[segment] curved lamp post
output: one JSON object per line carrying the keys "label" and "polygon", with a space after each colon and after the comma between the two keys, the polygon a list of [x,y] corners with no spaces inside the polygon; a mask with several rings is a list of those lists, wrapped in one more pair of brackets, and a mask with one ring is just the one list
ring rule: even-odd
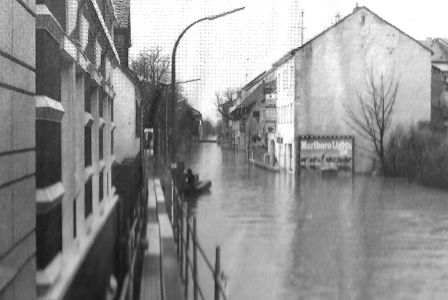
{"label": "curved lamp post", "polygon": [[176,147],[175,143],[176,137],[175,133],[176,131],[175,110],[176,98],[176,77],[175,79],[176,73],[175,64],[177,47],[181,39],[187,31],[189,29],[196,24],[203,21],[211,21],[216,19],[245,9],[245,7],[241,7],[236,9],[219,14],[206,17],[200,19],[192,23],[184,29],[178,37],[174,45],[173,52],[172,50],[171,65],[171,114],[172,118],[171,127],[170,141],[171,147],[171,163],[175,162],[176,154]]}

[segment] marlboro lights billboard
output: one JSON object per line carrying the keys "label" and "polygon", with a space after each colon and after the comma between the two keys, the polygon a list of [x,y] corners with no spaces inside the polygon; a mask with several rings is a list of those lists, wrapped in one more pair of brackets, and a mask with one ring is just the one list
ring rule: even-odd
{"label": "marlboro lights billboard", "polygon": [[299,139],[299,150],[300,164],[301,168],[321,168],[319,169],[327,168],[340,170],[351,171],[353,167],[353,138],[350,136],[345,136],[341,137],[337,136],[326,137],[312,136],[301,136]]}

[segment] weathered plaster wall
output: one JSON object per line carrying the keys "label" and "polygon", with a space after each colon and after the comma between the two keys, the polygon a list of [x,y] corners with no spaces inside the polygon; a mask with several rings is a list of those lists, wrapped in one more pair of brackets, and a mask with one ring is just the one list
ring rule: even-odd
{"label": "weathered plaster wall", "polygon": [[364,149],[372,149],[372,145],[368,140],[364,139],[345,123],[350,120],[343,106],[344,101],[355,110],[359,107],[356,93],[365,93],[369,71],[372,67],[375,74],[384,73],[387,79],[392,77],[400,81],[391,129],[400,123],[406,125],[422,120],[430,120],[430,101],[431,73],[430,52],[409,37],[381,20],[362,7],[355,13],[344,20],[339,24],[298,50],[295,56],[296,62],[296,119],[297,135],[355,135],[355,157],[356,171],[364,172],[372,170],[372,154]]}
{"label": "weathered plaster wall", "polygon": [[113,69],[113,84],[116,95],[114,99],[114,123],[116,124],[116,128],[114,131],[114,154],[116,158],[116,162],[119,163],[125,159],[134,157],[139,153],[140,138],[137,137],[136,130],[136,100],[140,101],[140,96],[136,90],[134,84],[128,76],[118,67]]}

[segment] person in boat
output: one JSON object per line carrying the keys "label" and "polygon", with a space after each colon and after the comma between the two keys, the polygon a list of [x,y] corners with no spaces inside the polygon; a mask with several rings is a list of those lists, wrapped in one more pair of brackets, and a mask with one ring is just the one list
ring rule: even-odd
{"label": "person in boat", "polygon": [[195,187],[196,182],[196,178],[194,174],[193,174],[191,169],[187,169],[187,173],[185,177],[186,185],[187,183],[187,188],[192,189],[196,188]]}

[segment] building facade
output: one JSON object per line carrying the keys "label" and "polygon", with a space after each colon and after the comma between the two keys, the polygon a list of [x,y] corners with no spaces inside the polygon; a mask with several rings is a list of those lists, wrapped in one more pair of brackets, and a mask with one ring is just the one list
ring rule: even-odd
{"label": "building facade", "polygon": [[[129,40],[114,37],[114,29],[119,28],[120,37],[124,33],[117,17],[116,5],[110,0],[80,1],[75,0],[59,1],[38,0],[36,8],[36,131],[36,235],[37,295],[39,299],[104,299],[108,293],[115,295],[123,289],[122,285],[130,267],[128,261],[133,259],[138,240],[135,235],[140,214],[134,214],[138,205],[138,186],[133,186],[132,201],[127,198],[126,189],[119,189],[113,179],[117,177],[114,167],[119,156],[120,162],[126,158],[138,156],[140,146],[138,118],[139,91],[137,84],[128,73],[127,66],[122,64]],[[116,49],[115,42],[120,42],[120,56]],[[126,142],[125,147],[116,147],[118,137],[121,145]],[[132,137],[128,139],[122,133],[129,132]],[[130,117],[135,122],[128,124]],[[138,179],[138,172],[133,179]]]}
{"label": "building facade", "polygon": [[448,39],[437,38],[433,39],[429,38],[426,40],[421,42],[433,51],[431,58],[432,65],[431,72],[431,120],[432,124],[440,128],[444,128],[448,126]]}
{"label": "building facade", "polygon": [[[115,234],[113,225],[118,197],[112,184],[111,166],[114,161],[112,143],[114,90],[112,84],[112,68],[120,63],[113,41],[113,28],[116,21],[113,4],[109,1],[51,1],[41,0],[37,2],[36,39],[36,110],[45,112],[45,117],[36,119],[36,182],[37,216],[36,229],[38,298],[43,299],[71,299],[104,297],[112,272],[113,249]],[[107,251],[99,253],[97,240],[104,240]],[[85,263],[97,259],[98,263],[94,265]]]}
{"label": "building facade", "polygon": [[0,137],[0,299],[17,300],[36,299],[36,229],[36,196],[35,189],[36,147],[34,135],[36,107],[34,98],[35,90],[35,1],[1,0],[0,5]]}
{"label": "building facade", "polygon": [[408,126],[419,121],[430,121],[431,67],[431,51],[426,47],[397,28],[384,20],[365,7],[356,7],[352,13],[296,50],[294,55],[295,67],[295,108],[294,119],[296,140],[299,136],[354,136],[354,164],[356,172],[371,172],[375,167],[376,158],[371,141],[354,129],[345,107],[348,105],[356,114],[361,114],[358,97],[368,97],[368,83],[371,77],[377,85],[382,77],[386,87],[392,82],[398,82],[398,91],[391,119],[390,129],[398,125]]}
{"label": "building facade", "polygon": [[277,126],[275,136],[275,154],[278,166],[283,169],[289,171],[294,171],[295,169],[296,154],[295,135],[294,117],[295,105],[295,61],[293,53],[287,53],[284,57],[274,64],[277,84],[277,100],[276,104],[277,110]]}

